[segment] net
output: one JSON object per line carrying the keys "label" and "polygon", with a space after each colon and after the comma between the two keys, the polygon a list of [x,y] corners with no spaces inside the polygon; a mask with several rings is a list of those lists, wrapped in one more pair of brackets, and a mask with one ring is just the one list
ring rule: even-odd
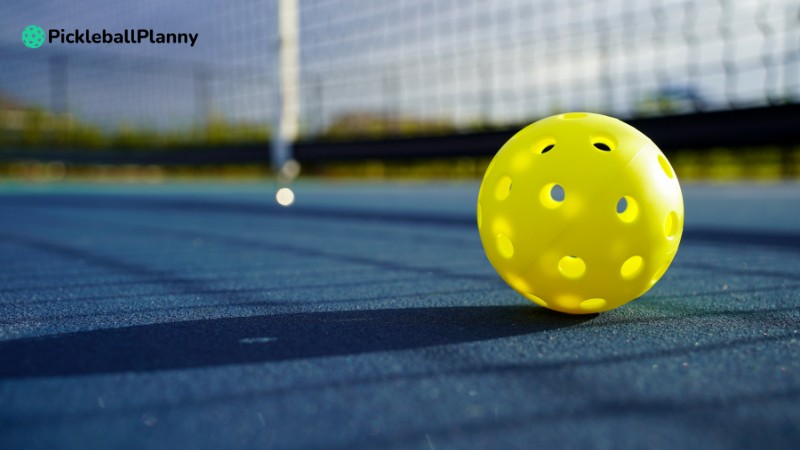
{"label": "net", "polygon": [[[585,110],[602,112],[625,118],[798,102],[800,98],[800,8],[795,1],[673,0],[622,1],[526,0],[400,0],[389,2],[362,0],[300,0],[300,139],[346,139],[385,135],[452,133],[528,122],[561,110]],[[5,31],[0,42],[0,112],[3,146],[62,141],[77,145],[205,144],[266,141],[276,108],[278,1],[140,2],[112,3],[94,0],[76,8],[67,2],[46,1],[29,4],[6,2],[0,7],[0,21]],[[45,44],[36,49],[25,48],[19,34],[32,23],[45,29],[108,31],[143,28],[165,33],[199,33],[196,45],[114,44]]]}

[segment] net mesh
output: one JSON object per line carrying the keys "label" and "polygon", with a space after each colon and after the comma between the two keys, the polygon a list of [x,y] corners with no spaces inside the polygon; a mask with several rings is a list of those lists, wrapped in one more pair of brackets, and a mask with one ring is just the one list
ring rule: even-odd
{"label": "net mesh", "polygon": [[[300,0],[300,135],[305,139],[444,133],[524,123],[564,110],[589,110],[624,117],[670,114],[796,102],[800,99],[800,6],[794,0],[648,0],[636,3],[620,0],[587,1],[567,0],[400,0],[389,2],[362,0]],[[50,130],[82,130],[88,135],[111,136],[120,144],[126,136],[168,142],[228,142],[266,139],[276,104],[277,1],[139,2],[114,3],[92,0],[76,8],[68,2],[44,1],[31,4],[6,1],[0,8],[0,23],[5,31],[0,38],[0,124],[4,145],[18,145],[21,139]],[[120,31],[126,28],[150,28],[160,32],[196,32],[200,35],[194,48],[183,45],[46,44],[37,50],[24,47],[19,34],[32,23],[47,29]]]}

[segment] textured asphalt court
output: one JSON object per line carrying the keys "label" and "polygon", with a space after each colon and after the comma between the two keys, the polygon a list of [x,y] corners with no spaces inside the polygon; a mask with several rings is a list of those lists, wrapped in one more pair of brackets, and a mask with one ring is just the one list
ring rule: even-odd
{"label": "textured asphalt court", "polygon": [[214,448],[340,449],[371,448],[463,449],[468,448],[797,448],[800,441],[800,185],[684,185],[687,218],[683,243],[673,266],[659,284],[641,299],[606,314],[577,317],[549,312],[522,299],[500,280],[484,257],[472,218],[477,184],[389,184],[304,182],[296,186],[297,202],[291,209],[275,207],[269,185],[186,184],[149,186],[4,185],[0,192],[0,449]]}

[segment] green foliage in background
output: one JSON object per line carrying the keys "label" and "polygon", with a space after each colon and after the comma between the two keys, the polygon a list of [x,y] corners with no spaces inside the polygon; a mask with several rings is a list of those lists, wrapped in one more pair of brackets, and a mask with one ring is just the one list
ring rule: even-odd
{"label": "green foliage in background", "polygon": [[218,115],[212,115],[205,125],[189,127],[184,129],[160,130],[154,127],[138,126],[122,122],[115,130],[103,130],[96,126],[82,122],[70,115],[57,115],[38,108],[12,109],[0,109],[0,149],[40,149],[55,150],[64,149],[95,150],[161,150],[169,148],[228,145],[261,142],[265,143],[269,141],[270,133],[268,127],[260,123],[232,122]]}
{"label": "green foliage in background", "polygon": [[452,134],[458,130],[454,125],[446,121],[396,116],[391,114],[375,113],[346,113],[338,116],[333,121],[316,139],[323,141],[341,141],[359,139],[373,139],[391,137]]}

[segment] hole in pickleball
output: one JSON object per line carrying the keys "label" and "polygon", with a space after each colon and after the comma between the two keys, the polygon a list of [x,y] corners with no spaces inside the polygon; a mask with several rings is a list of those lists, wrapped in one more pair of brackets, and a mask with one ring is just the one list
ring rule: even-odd
{"label": "hole in pickleball", "polygon": [[637,219],[639,209],[638,204],[635,199],[629,196],[624,196],[618,200],[616,207],[616,211],[618,216],[620,220],[626,223],[630,223]]}
{"label": "hole in pickleball", "polygon": [[620,198],[617,204],[616,211],[619,215],[625,212],[627,208],[627,200],[625,197],[621,197],[623,198]]}
{"label": "hole in pickleball", "polygon": [[496,235],[496,243],[498,251],[503,258],[509,259],[513,256],[514,248],[510,238],[503,234],[500,233]]}
{"label": "hole in pickleball", "polygon": [[586,264],[580,257],[574,256],[564,256],[559,260],[558,265],[559,272],[565,277],[569,279],[577,279],[583,276],[586,270]]}
{"label": "hole in pickleball", "polygon": [[604,151],[610,151],[611,149],[607,144],[600,142],[598,142],[593,144],[597,149]]}
{"label": "hole in pickleball", "polygon": [[623,279],[630,280],[636,277],[641,273],[644,266],[644,259],[640,256],[636,255],[629,258],[625,261],[621,267],[620,273]]}
{"label": "hole in pickleball", "polygon": [[662,155],[658,155],[658,161],[664,173],[671,179],[675,177],[674,171],[673,170],[666,158],[666,157]]}
{"label": "hole in pickleball", "polygon": [[540,140],[536,142],[533,147],[534,153],[539,154],[544,154],[550,151],[554,148],[556,143],[554,139],[549,137]]}
{"label": "hole in pickleball", "polygon": [[531,301],[543,307],[548,307],[548,303],[544,300],[537,296],[532,294],[526,294],[525,297]]}
{"label": "hole in pickleball", "polygon": [[591,299],[585,300],[580,303],[580,308],[587,311],[595,311],[599,310],[603,308],[607,305],[607,300],[600,298],[593,298]]}
{"label": "hole in pickleball", "polygon": [[559,184],[555,184],[551,189],[550,193],[551,199],[557,202],[563,202],[565,199],[565,192],[563,187]]}
{"label": "hole in pickleball", "polygon": [[678,217],[676,211],[671,211],[667,216],[664,225],[665,238],[669,239],[673,239],[677,235],[678,229]]}
{"label": "hole in pickleball", "polygon": [[604,136],[594,136],[591,140],[592,145],[597,149],[605,152],[609,152],[615,149],[616,145],[615,141],[608,137]]}
{"label": "hole in pickleball", "polygon": [[512,187],[512,179],[508,176],[501,177],[496,186],[495,195],[498,200],[502,200],[506,199],[509,195]]}
{"label": "hole in pickleball", "polygon": [[552,209],[558,208],[564,202],[566,195],[564,188],[560,184],[554,183],[548,183],[540,190],[540,201],[545,208]]}
{"label": "hole in pickleball", "polygon": [[578,112],[574,112],[570,113],[562,114],[561,117],[563,119],[578,119],[586,117],[587,115],[586,113]]}

